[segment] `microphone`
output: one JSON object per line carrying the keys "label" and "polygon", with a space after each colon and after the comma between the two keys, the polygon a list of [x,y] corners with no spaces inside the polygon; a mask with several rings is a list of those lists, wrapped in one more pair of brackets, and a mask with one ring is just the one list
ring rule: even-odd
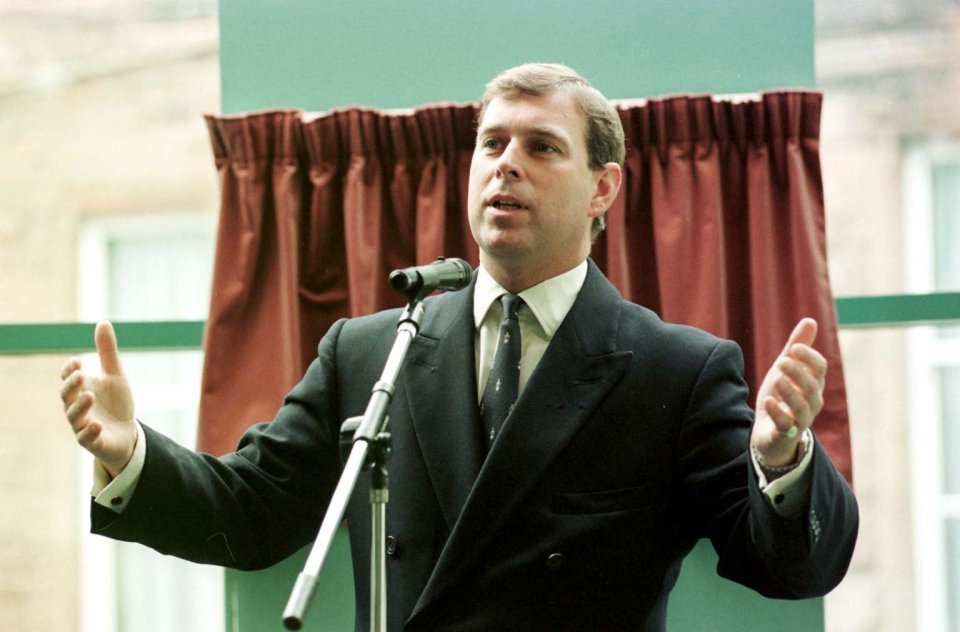
{"label": "microphone", "polygon": [[435,290],[456,291],[466,287],[471,282],[472,269],[468,263],[462,259],[438,257],[434,262],[424,265],[395,270],[389,276],[390,285],[395,289],[407,293],[417,293],[424,296]]}

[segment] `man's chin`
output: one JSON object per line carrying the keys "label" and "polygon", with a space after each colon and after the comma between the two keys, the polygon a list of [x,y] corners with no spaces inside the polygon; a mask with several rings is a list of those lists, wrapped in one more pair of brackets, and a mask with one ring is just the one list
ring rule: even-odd
{"label": "man's chin", "polygon": [[499,236],[496,238],[485,240],[481,250],[489,257],[498,260],[505,261],[524,260],[529,258],[534,251],[529,241],[512,236]]}

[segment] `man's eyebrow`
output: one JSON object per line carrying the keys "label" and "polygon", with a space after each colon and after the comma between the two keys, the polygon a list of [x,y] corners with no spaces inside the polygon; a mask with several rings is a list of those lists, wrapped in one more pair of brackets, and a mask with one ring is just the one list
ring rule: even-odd
{"label": "man's eyebrow", "polygon": [[[549,139],[557,143],[566,145],[568,143],[566,135],[559,132],[549,126],[534,125],[529,127],[523,127],[522,132],[523,136]],[[503,133],[507,131],[507,126],[499,125],[488,127],[481,127],[477,133],[478,137],[483,135],[494,134],[494,135]]]}

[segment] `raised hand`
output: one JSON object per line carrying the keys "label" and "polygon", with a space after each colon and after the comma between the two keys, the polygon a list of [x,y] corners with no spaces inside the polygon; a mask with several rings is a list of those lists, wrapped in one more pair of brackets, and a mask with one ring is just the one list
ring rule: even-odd
{"label": "raised hand", "polygon": [[97,324],[95,331],[95,341],[101,364],[101,372],[98,376],[83,373],[80,360],[75,357],[70,358],[61,369],[61,395],[67,420],[75,433],[78,443],[101,461],[111,476],[116,477],[128,463],[133,454],[137,439],[137,433],[132,394],[120,362],[116,337],[110,322],[102,321]]}
{"label": "raised hand", "polygon": [[818,326],[816,321],[810,318],[804,318],[795,327],[782,351],[766,375],[759,389],[756,404],[756,416],[750,443],[759,451],[764,463],[776,467],[790,464],[796,461],[798,445],[803,431],[810,427],[823,406],[823,395],[827,365],[826,359],[811,346],[816,337]]}

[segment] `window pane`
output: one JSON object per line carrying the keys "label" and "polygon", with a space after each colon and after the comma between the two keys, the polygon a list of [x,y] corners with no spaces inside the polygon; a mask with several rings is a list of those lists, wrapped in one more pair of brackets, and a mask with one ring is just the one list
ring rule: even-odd
{"label": "window pane", "polygon": [[949,625],[948,629],[953,631],[960,630],[960,580],[960,519],[951,519],[946,522],[946,555],[947,577],[947,604]]}
{"label": "window pane", "polygon": [[[937,291],[960,291],[960,214],[960,162],[935,166],[932,170],[932,182],[935,262],[935,286]],[[960,326],[941,327],[940,336],[944,338],[960,338]]]}
{"label": "window pane", "polygon": [[940,370],[940,381],[943,424],[942,429],[943,435],[941,443],[944,472],[944,491],[948,494],[960,494],[960,454],[956,451],[960,443],[960,366],[950,366]]}
{"label": "window pane", "polygon": [[110,239],[109,246],[111,316],[117,320],[166,320],[206,318],[211,284],[212,260],[212,246],[209,234],[168,235],[159,237],[146,234],[137,238],[126,237]]}
{"label": "window pane", "polygon": [[933,167],[932,178],[935,234],[935,270],[936,288],[941,291],[960,291],[960,224],[960,164],[947,164]]}
{"label": "window pane", "polygon": [[160,555],[142,545],[118,542],[116,556],[117,586],[117,632],[173,631],[182,632],[207,632],[225,629],[221,611],[223,584],[222,568],[194,564],[172,557]]}

